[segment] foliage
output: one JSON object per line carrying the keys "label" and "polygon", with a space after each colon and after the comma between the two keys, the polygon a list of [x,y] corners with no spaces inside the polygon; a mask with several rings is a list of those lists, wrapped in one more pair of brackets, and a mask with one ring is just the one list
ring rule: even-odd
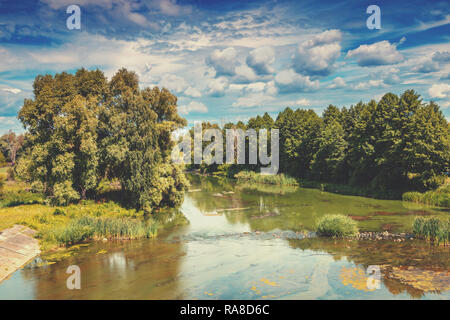
{"label": "foliage", "polygon": [[0,207],[13,207],[21,205],[40,204],[44,204],[44,199],[41,194],[34,193],[23,190],[18,191],[7,191],[3,193],[0,198]]}
{"label": "foliage", "polygon": [[413,202],[417,203],[421,203],[429,205],[441,207],[445,207],[450,208],[450,186],[446,186],[446,187],[428,191],[424,193],[416,192],[407,192],[402,195],[402,200],[405,201]]}
{"label": "foliage", "polygon": [[273,175],[264,175],[256,172],[250,171],[242,171],[233,176],[240,182],[260,183],[263,184],[284,185],[297,186],[298,184],[296,179],[289,176],[283,174]]}
{"label": "foliage", "polygon": [[358,232],[357,223],[348,216],[337,214],[332,215],[326,215],[321,218],[318,222],[317,226],[317,230],[318,234],[323,236],[340,237],[347,237],[356,235]]}
{"label": "foliage", "polygon": [[3,154],[3,153],[0,152],[0,167],[4,167],[6,164],[6,160]]}
{"label": "foliage", "polygon": [[[379,195],[390,198],[397,197],[407,190],[425,191],[435,189],[444,183],[445,177],[450,170],[450,127],[438,105],[434,102],[424,103],[414,90],[407,90],[399,96],[391,93],[386,94],[378,101],[372,100],[367,103],[360,102],[349,108],[341,108],[331,105],[326,109],[320,118],[313,110],[308,110],[287,108],[278,114],[275,122],[271,122],[269,116],[251,118],[246,125],[241,122],[227,124],[224,128],[240,127],[244,130],[250,128],[278,128],[280,135],[280,173],[288,174],[304,181],[317,181],[333,189],[338,185],[349,185],[352,190],[360,189],[372,195]],[[243,165],[240,169],[258,171],[259,165]]]}
{"label": "foliage", "polygon": [[0,195],[2,195],[4,184],[4,180],[3,176],[0,176]]}
{"label": "foliage", "polygon": [[90,239],[95,238],[128,239],[151,238],[155,236],[157,228],[155,223],[152,221],[144,221],[125,218],[109,218],[84,216],[73,220],[65,227],[55,230],[52,235],[58,243],[66,245],[73,244]]}
{"label": "foliage", "polygon": [[434,217],[427,217],[429,218],[421,217],[416,217],[413,223],[412,227],[414,235],[418,238],[423,239],[429,241],[433,244],[438,244],[443,243],[444,245],[450,241],[450,219],[441,219]]}
{"label": "foliage", "polygon": [[[24,143],[24,135],[17,135],[13,132],[10,130],[8,133],[3,135],[0,139],[2,142],[2,149],[8,153],[10,161],[14,167],[16,160],[19,151]],[[2,162],[1,157],[4,155],[0,153],[0,167],[2,164]]]}
{"label": "foliage", "polygon": [[174,206],[180,204],[186,184],[186,180],[180,168],[170,162],[170,152],[173,145],[171,133],[187,122],[177,114],[177,98],[166,89],[152,88],[139,89],[138,75],[125,69],[119,70],[109,82],[100,70],[90,71],[81,68],[75,75],[64,72],[54,75],[37,76],[34,82],[34,99],[26,99],[18,117],[28,130],[24,154],[21,158],[17,167],[17,173],[26,180],[40,186],[53,205],[65,205],[96,193],[97,186],[103,178],[118,179],[131,205],[146,212],[151,212],[161,206]]}

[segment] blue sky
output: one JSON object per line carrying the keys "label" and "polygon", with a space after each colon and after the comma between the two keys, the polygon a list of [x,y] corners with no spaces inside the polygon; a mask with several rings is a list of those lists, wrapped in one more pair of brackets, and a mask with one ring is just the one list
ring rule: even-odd
{"label": "blue sky", "polygon": [[[16,116],[25,98],[32,98],[32,82],[36,75],[65,71],[72,72],[81,67],[90,69],[101,68],[109,78],[121,67],[133,70],[139,75],[142,86],[165,86],[178,96],[179,111],[191,123],[196,120],[225,121],[245,121],[249,118],[267,111],[273,116],[288,106],[313,109],[320,114],[330,103],[340,107],[379,98],[386,92],[401,93],[409,87],[419,92],[425,101],[434,100],[441,106],[446,116],[450,117],[450,5],[448,1],[319,1],[199,1],[154,0],[150,1],[126,0],[56,0],[20,1],[0,0],[0,134],[10,129],[18,131],[23,130]],[[81,30],[68,30],[66,26],[67,6],[77,4],[81,9]],[[368,6],[375,4],[381,8],[381,30],[369,30],[366,25]]]}

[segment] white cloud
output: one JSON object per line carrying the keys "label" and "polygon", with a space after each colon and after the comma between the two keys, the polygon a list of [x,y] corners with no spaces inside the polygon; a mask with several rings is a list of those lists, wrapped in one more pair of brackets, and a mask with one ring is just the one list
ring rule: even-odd
{"label": "white cloud", "polygon": [[293,66],[296,72],[306,75],[317,76],[326,76],[332,72],[336,59],[339,58],[341,49],[340,42],[342,36],[340,30],[328,30],[315,36],[311,39],[301,43],[298,48],[293,57]]}
{"label": "white cloud", "polygon": [[207,113],[208,111],[208,109],[206,105],[200,102],[195,101],[191,101],[186,107],[186,105],[182,105],[178,107],[178,110],[180,114],[187,114],[192,112],[201,113]]}
{"label": "white cloud", "polygon": [[252,50],[247,57],[246,61],[247,65],[253,69],[257,74],[262,75],[271,74],[275,71],[271,66],[275,60],[275,50],[271,47],[265,46]]}
{"label": "white cloud", "polygon": [[386,87],[386,84],[382,81],[384,80],[370,80],[366,82],[360,82],[351,86],[353,90],[365,90],[371,88],[381,88]]}
{"label": "white cloud", "polygon": [[403,61],[404,59],[403,55],[398,52],[397,49],[396,44],[391,44],[385,40],[369,45],[361,45],[357,48],[353,50],[348,50],[346,58],[355,58],[359,66],[374,66],[395,64]]}
{"label": "white cloud", "polygon": [[255,73],[253,69],[244,64],[241,65],[236,67],[235,68],[235,75],[233,79],[235,81],[239,83],[246,83],[254,81],[257,79],[257,75]]}
{"label": "white cloud", "polygon": [[305,98],[301,98],[296,101],[295,102],[296,105],[301,106],[309,106],[311,105],[311,101],[310,100]]}
{"label": "white cloud", "polygon": [[166,74],[165,76],[164,74],[158,86],[166,88],[170,91],[177,93],[181,93],[181,92],[185,91],[188,86],[186,82],[183,78],[173,74]]}
{"label": "white cloud", "polygon": [[319,80],[312,81],[309,76],[305,76],[297,74],[293,69],[289,69],[279,72],[275,77],[275,83],[280,92],[288,93],[295,92],[300,92],[316,90],[319,88]]}
{"label": "white cloud", "polygon": [[227,75],[233,76],[235,74],[236,62],[237,52],[232,46],[221,51],[217,49],[212,52],[206,59],[206,64],[214,68],[216,72],[216,76]]}
{"label": "white cloud", "polygon": [[327,88],[332,89],[337,89],[346,87],[346,83],[344,79],[341,77],[336,77],[331,84],[327,86]]}
{"label": "white cloud", "polygon": [[0,89],[2,91],[8,92],[10,93],[17,94],[21,92],[22,92],[22,90],[15,88],[4,88]]}
{"label": "white cloud", "polygon": [[266,104],[266,103],[274,100],[275,98],[271,96],[258,92],[260,93],[252,93],[247,96],[238,98],[238,100],[232,104],[235,107],[247,107],[247,108],[259,106]]}
{"label": "white cloud", "polygon": [[435,51],[431,57],[427,57],[420,59],[412,69],[414,72],[427,73],[439,71],[441,70],[443,65],[449,62],[450,62],[450,52],[446,51]]}
{"label": "white cloud", "polygon": [[434,84],[429,88],[428,92],[431,98],[440,98],[438,99],[449,97],[450,95],[450,84]]}
{"label": "white cloud", "polygon": [[222,96],[225,94],[225,90],[229,87],[229,83],[227,79],[224,77],[218,77],[220,78],[213,79],[209,82],[208,87],[207,94],[211,96],[218,97]]}
{"label": "white cloud", "polygon": [[184,92],[184,94],[191,97],[195,97],[196,98],[201,97],[201,92],[197,89],[192,87],[188,87]]}

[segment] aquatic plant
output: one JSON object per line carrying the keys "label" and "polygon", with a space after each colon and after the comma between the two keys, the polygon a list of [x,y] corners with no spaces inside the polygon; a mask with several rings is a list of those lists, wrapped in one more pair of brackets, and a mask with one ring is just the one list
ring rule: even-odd
{"label": "aquatic plant", "polygon": [[146,221],[126,218],[104,218],[98,217],[84,216],[79,218],[72,220],[68,225],[53,231],[53,236],[58,243],[66,245],[76,243],[90,239],[98,238],[121,239],[130,239],[151,238],[156,236],[157,227],[155,222],[151,220]]}
{"label": "aquatic plant", "polygon": [[317,233],[322,236],[337,237],[347,237],[356,235],[358,233],[357,222],[347,216],[338,214],[334,214],[332,215],[326,215],[321,218],[318,222],[317,227]]}
{"label": "aquatic plant", "polygon": [[284,174],[270,175],[264,175],[257,172],[251,171],[241,171],[233,176],[240,182],[246,182],[266,184],[281,185],[286,185],[295,186],[299,185],[298,181],[294,178]]}
{"label": "aquatic plant", "polygon": [[99,217],[83,216],[72,221],[65,227],[58,229],[53,232],[53,235],[58,243],[67,245],[80,242],[86,240],[96,238],[121,239],[131,239],[152,238],[156,235],[157,225],[151,220],[146,221],[126,218],[103,218]]}
{"label": "aquatic plant", "polygon": [[439,245],[441,243],[445,245],[450,242],[450,219],[441,219],[434,217],[415,217],[412,227],[413,233],[417,238],[429,241],[433,244]]}

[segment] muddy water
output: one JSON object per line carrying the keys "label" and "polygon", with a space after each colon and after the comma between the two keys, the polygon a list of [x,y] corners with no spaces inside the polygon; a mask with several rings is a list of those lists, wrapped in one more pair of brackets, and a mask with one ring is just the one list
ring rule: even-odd
{"label": "muddy water", "polygon": [[[187,193],[181,210],[189,221],[189,225],[165,232],[156,240],[100,242],[77,249],[77,254],[62,261],[46,265],[39,259],[13,274],[10,279],[0,283],[0,299],[258,299],[450,299],[450,253],[448,248],[431,248],[428,244],[413,240],[398,243],[383,241],[349,241],[307,238],[318,217],[328,213],[343,213],[354,217],[361,229],[373,231],[386,230],[401,232],[407,229],[415,215],[447,215],[449,212],[423,207],[406,205],[400,201],[385,201],[356,197],[341,196],[310,189],[282,188],[267,186],[237,186],[225,179],[191,176],[191,192]],[[81,290],[67,290],[67,267],[71,265],[78,265],[81,270]],[[369,270],[375,270],[371,276]]]}

